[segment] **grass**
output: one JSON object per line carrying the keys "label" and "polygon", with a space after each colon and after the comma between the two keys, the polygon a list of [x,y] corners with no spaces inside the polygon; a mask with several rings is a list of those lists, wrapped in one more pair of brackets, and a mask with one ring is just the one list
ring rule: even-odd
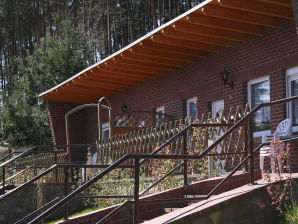
{"label": "grass", "polygon": [[[71,218],[82,215],[95,211],[100,209],[102,208],[98,208],[99,207],[95,208],[87,208],[75,213],[72,214],[68,217]],[[54,224],[59,222],[64,220],[63,219],[62,217],[61,219],[57,219],[52,221],[45,222],[45,224]]]}

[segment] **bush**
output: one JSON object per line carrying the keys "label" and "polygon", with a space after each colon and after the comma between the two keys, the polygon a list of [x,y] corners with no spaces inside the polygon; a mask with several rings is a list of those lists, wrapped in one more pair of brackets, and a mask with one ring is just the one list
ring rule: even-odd
{"label": "bush", "polygon": [[285,213],[285,220],[284,224],[297,224],[298,222],[298,207],[297,203],[293,203],[295,204],[290,208],[287,209]]}

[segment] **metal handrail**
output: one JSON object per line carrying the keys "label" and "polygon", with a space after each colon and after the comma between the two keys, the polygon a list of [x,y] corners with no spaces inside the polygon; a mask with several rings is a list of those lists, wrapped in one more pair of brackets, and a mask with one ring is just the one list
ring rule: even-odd
{"label": "metal handrail", "polygon": [[[103,171],[74,191],[69,194],[50,208],[29,222],[30,224],[37,223],[41,221],[53,212],[71,200],[75,198],[83,191],[98,180],[106,175],[111,171],[118,167],[122,163],[130,159],[134,159],[138,160],[142,158],[145,159],[177,159],[184,160],[199,159],[203,157],[200,155],[159,155],[137,154],[127,154],[108,167]],[[219,183],[216,186],[208,195],[204,195],[198,198],[182,198],[170,199],[148,200],[144,200],[140,203],[156,203],[165,202],[163,203],[172,202],[176,202],[189,201],[201,199],[207,199],[235,173],[239,168],[243,166],[246,161],[252,157],[252,153],[251,155],[246,156],[242,162],[226,177]],[[271,143],[263,143],[257,147],[254,151],[255,154],[259,149],[264,146]],[[282,142],[287,142],[291,141],[298,140],[298,136],[297,138],[293,138],[285,140],[282,140]],[[141,163],[137,163],[134,165],[138,165]]]}
{"label": "metal handrail", "polygon": [[[211,145],[198,155],[157,155],[153,154],[149,155],[136,154],[132,155],[125,155],[104,170],[72,192],[66,196],[61,200],[31,221],[30,223],[37,223],[41,221],[57,209],[64,205],[74,198],[88,187],[93,184],[97,181],[116,168],[121,164],[126,161],[130,159],[135,159],[135,172],[138,173],[139,171],[140,162],[139,159],[143,159],[141,163],[145,161],[145,159],[181,159],[185,160],[194,159],[200,159],[207,155],[210,151],[218,145],[223,139],[240,126],[244,123],[248,121],[249,125],[250,138],[252,135],[251,124],[251,118],[260,108],[265,107],[271,106],[282,103],[298,100],[298,96],[294,96],[296,97],[292,97],[267,103],[262,103],[257,106],[237,122],[231,127]],[[262,147],[260,146],[253,150],[252,149],[252,145],[250,141],[250,154],[246,156],[244,160],[221,182],[210,192],[207,196],[212,194],[243,165],[250,158],[250,169],[251,183],[254,184],[253,171],[254,173],[253,164],[253,155]],[[186,127],[177,134],[167,141],[156,150],[153,152],[159,152],[168,145],[172,143],[178,136],[184,135],[187,130],[193,127],[193,124]],[[138,190],[136,186],[138,181],[135,181],[135,192],[137,192],[137,196],[135,198],[135,210],[134,223],[138,223],[138,206],[139,202],[138,200],[139,194]],[[295,138],[287,140],[290,141],[297,140]],[[137,173],[135,178],[138,178]],[[266,144],[262,144],[263,146]]]}
{"label": "metal handrail", "polygon": [[[9,160],[4,162],[5,163],[0,164],[0,168],[7,165],[8,164],[15,161],[17,159],[33,151],[34,149],[39,148],[55,148],[72,147],[96,147],[96,144],[68,144],[64,144],[60,145],[37,145],[30,148],[26,150],[17,156]],[[39,152],[42,153],[42,151]]]}
{"label": "metal handrail", "polygon": [[57,201],[63,197],[57,197],[55,198],[49,202],[45,204],[41,207],[27,215],[21,219],[14,223],[14,224],[18,224],[23,223],[26,219],[30,218],[36,214],[40,211],[44,209]]}
{"label": "metal handrail", "polygon": [[13,152],[9,153],[9,154],[5,156],[0,159],[0,162],[13,155],[13,154],[22,153],[20,152]]}

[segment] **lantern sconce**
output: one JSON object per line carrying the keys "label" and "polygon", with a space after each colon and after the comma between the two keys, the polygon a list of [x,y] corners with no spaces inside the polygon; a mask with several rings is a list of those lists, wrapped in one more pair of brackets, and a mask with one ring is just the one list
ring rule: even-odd
{"label": "lantern sconce", "polygon": [[230,86],[231,90],[233,90],[234,84],[232,80],[232,76],[230,76],[230,72],[228,72],[225,68],[222,73],[221,71],[221,75],[223,82],[225,86],[226,88],[226,86]]}

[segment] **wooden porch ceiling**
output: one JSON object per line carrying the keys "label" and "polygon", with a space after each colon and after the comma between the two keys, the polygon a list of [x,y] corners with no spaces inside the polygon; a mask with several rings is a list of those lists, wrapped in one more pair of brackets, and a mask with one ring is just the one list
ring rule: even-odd
{"label": "wooden porch ceiling", "polygon": [[124,48],[96,64],[86,69],[62,83],[39,95],[48,100],[66,102],[79,104],[93,102],[97,100],[102,96],[107,96],[130,87],[146,80],[163,75],[196,59],[202,58],[211,53],[216,53],[220,47],[233,47],[234,42],[245,42],[249,35],[261,36],[264,27],[269,27],[276,28],[280,27],[282,19],[288,19],[293,20],[293,15],[291,5],[291,0],[207,0],[171,21],[158,28]]}

